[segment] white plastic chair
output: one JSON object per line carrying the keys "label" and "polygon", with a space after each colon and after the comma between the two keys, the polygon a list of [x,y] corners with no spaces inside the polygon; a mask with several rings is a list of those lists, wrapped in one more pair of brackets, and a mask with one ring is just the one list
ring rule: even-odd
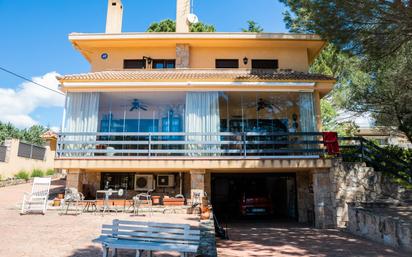
{"label": "white plastic chair", "polygon": [[34,179],[31,193],[24,193],[23,201],[21,210],[20,214],[25,214],[31,212],[40,212],[44,215],[46,211],[51,181],[51,178],[40,178],[36,177]]}
{"label": "white plastic chair", "polygon": [[133,205],[133,209],[134,215],[138,215],[139,208],[142,204],[146,204],[148,207],[149,214],[151,217],[152,213],[152,202],[151,195],[148,193],[140,193],[133,197],[134,204]]}
{"label": "white plastic chair", "polygon": [[[61,214],[68,214],[69,209],[70,205],[74,205],[75,207],[75,213],[76,215],[79,214],[79,203],[84,200],[84,195],[75,188],[66,188],[65,193],[65,195],[61,205]],[[65,208],[65,213],[64,211]]]}

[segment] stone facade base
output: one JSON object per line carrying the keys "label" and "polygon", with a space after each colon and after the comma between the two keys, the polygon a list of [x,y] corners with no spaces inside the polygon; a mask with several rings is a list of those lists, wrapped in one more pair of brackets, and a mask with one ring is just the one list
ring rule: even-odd
{"label": "stone facade base", "polygon": [[387,206],[374,207],[369,204],[358,206],[354,204],[349,204],[349,222],[347,228],[349,232],[387,245],[405,250],[412,253],[412,221],[410,216],[408,220],[404,215],[400,215],[397,213],[405,213],[405,211],[411,213],[412,207],[395,207],[391,208]]}

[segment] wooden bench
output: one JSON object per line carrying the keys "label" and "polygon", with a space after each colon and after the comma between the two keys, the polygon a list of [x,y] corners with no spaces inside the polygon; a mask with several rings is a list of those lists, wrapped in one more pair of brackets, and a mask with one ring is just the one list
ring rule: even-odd
{"label": "wooden bench", "polygon": [[196,253],[198,249],[200,238],[200,230],[192,230],[188,224],[175,224],[151,222],[131,221],[114,219],[112,225],[102,225],[102,235],[94,241],[102,242],[103,252],[103,257],[107,256],[110,249],[112,252],[112,256],[117,255],[117,249],[131,249],[136,250],[136,257],[140,257],[143,251],[148,251],[150,257],[153,251],[166,251],[179,252],[182,257],[186,257],[188,253]]}

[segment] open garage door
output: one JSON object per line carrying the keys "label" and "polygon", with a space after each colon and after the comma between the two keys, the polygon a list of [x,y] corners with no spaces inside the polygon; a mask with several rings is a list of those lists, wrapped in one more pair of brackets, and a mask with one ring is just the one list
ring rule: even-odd
{"label": "open garage door", "polygon": [[212,202],[214,210],[217,216],[225,220],[229,220],[234,218],[251,217],[256,217],[256,216],[274,219],[297,219],[297,209],[296,184],[295,173],[247,173],[243,174],[215,173],[212,176]]}

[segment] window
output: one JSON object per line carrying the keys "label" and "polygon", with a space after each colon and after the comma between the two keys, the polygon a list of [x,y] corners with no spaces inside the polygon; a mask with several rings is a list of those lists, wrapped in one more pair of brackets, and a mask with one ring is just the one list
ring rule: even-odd
{"label": "window", "polygon": [[173,59],[169,60],[153,60],[152,68],[155,69],[171,69],[175,68],[175,60],[171,60]]}
{"label": "window", "polygon": [[102,177],[101,182],[101,189],[108,189],[110,188],[114,190],[122,189],[127,190],[133,190],[134,188],[134,177],[135,173],[102,173],[101,176]]}
{"label": "window", "polygon": [[216,59],[216,62],[215,67],[218,68],[239,68],[239,60],[237,59]]}
{"label": "window", "polygon": [[252,69],[278,69],[278,60],[273,59],[273,60],[268,59],[266,60],[252,60]]}
{"label": "window", "polygon": [[124,69],[145,69],[146,67],[146,61],[142,59],[135,59],[131,60],[131,59],[129,60],[124,60]]}

